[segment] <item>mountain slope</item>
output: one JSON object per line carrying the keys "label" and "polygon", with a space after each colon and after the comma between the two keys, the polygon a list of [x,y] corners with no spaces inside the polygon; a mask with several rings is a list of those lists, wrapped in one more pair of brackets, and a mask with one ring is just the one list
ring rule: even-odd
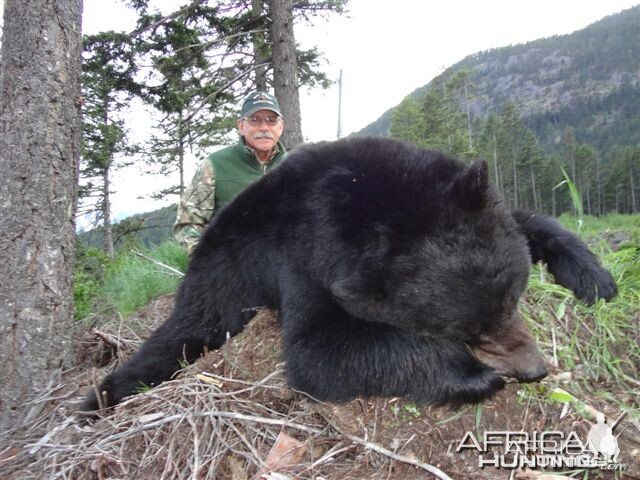
{"label": "mountain slope", "polygon": [[[471,98],[467,99],[474,117],[484,117],[491,108],[498,110],[507,102],[514,102],[524,119],[536,133],[543,143],[552,148],[563,128],[571,125],[575,128],[578,141],[592,144],[601,151],[606,151],[614,145],[635,145],[640,143],[640,5],[615,15],[609,16],[583,29],[568,35],[550,37],[519,45],[495,49],[471,55],[451,67],[428,84],[415,90],[411,95],[418,98],[434,85],[438,85],[458,71],[465,69],[470,72]],[[356,135],[387,135],[391,121],[392,108]]]}

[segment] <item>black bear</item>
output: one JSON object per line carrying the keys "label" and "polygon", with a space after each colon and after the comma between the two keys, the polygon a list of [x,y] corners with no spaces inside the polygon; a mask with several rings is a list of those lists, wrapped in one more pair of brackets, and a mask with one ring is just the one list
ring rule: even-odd
{"label": "black bear", "polygon": [[[545,364],[535,342],[519,318],[516,305],[526,286],[531,262],[545,261],[557,281],[587,303],[616,295],[615,282],[581,240],[548,217],[506,210],[489,183],[486,162],[477,161],[468,167],[457,160],[386,138],[358,138],[298,147],[283,164],[241,193],[214,218],[193,254],[176,299],[174,311],[125,365],[107,377],[99,388],[111,406],[144,385],[154,386],[170,377],[184,361],[193,362],[206,349],[216,349],[248,323],[256,306],[278,309],[283,331],[283,353],[288,384],[321,400],[340,401],[359,396],[401,396],[432,404],[479,402],[502,388],[505,376],[531,382],[546,375]],[[87,410],[98,409],[97,397],[91,391],[82,407]]]}

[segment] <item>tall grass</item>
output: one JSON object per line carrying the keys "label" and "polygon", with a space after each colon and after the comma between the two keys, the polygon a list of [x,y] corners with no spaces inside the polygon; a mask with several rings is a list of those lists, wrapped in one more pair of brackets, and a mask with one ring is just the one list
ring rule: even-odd
{"label": "tall grass", "polygon": [[[550,275],[538,267],[532,270],[528,292],[521,308],[522,315],[528,323],[547,357],[561,372],[572,372],[572,383],[561,386],[575,397],[589,403],[604,401],[629,412],[636,418],[640,418],[640,293],[640,216],[626,216],[616,215],[609,218],[585,217],[581,235],[593,248],[606,268],[610,270],[618,286],[618,295],[611,302],[599,301],[594,306],[586,306],[575,300],[570,292],[554,284]],[[616,251],[612,250],[605,240],[607,236],[616,237]],[[575,218],[563,217],[562,222],[575,227]],[[544,380],[548,387],[554,387],[553,380]],[[539,386],[528,387],[530,391],[538,391]]]}
{"label": "tall grass", "polygon": [[561,168],[564,180],[554,187],[554,190],[564,185],[566,185],[569,191],[570,197],[576,213],[578,225],[578,230],[580,230],[582,226],[583,219],[584,213],[583,206],[582,197],[578,189],[567,173],[564,168]]}
{"label": "tall grass", "polygon": [[[85,268],[76,269],[75,284],[77,318],[85,318],[89,313],[116,312],[123,316],[128,316],[146,304],[153,298],[159,295],[174,292],[181,278],[171,271],[133,253],[133,249],[127,249],[120,252],[112,262],[107,261],[100,278],[87,274]],[[146,256],[181,271],[185,271],[188,260],[185,250],[173,241],[167,241],[152,249],[139,248]],[[100,256],[93,251],[91,257]]]}

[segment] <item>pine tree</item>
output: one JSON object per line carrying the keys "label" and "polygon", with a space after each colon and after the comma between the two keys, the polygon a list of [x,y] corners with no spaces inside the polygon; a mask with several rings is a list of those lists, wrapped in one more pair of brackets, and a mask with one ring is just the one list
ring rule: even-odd
{"label": "pine tree", "polygon": [[81,183],[80,195],[83,205],[78,214],[85,215],[95,213],[97,221],[101,223],[104,234],[104,250],[111,259],[114,255],[111,215],[111,176],[115,167],[116,155],[125,151],[127,146],[124,122],[122,111],[127,106],[132,95],[139,92],[139,86],[134,80],[136,69],[133,49],[126,35],[114,32],[104,32],[97,35],[85,36],[82,82],[84,100],[83,111],[83,143],[81,167]]}
{"label": "pine tree", "polygon": [[424,115],[419,103],[411,96],[406,96],[403,100],[393,111],[390,129],[390,135],[395,138],[409,142],[419,146],[426,146],[423,135],[426,130]]}

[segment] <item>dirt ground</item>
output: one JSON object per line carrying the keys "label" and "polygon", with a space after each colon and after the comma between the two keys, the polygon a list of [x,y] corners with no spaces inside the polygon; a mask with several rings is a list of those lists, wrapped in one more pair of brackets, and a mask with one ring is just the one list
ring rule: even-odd
{"label": "dirt ground", "polygon": [[[243,333],[230,341],[219,351],[210,352],[174,379],[129,399],[99,420],[86,420],[74,410],[89,386],[133,352],[147,333],[166,317],[172,305],[172,296],[156,299],[133,318],[79,334],[76,367],[66,373],[65,382],[43,396],[41,412],[25,428],[11,433],[0,445],[0,479],[156,479],[165,478],[246,480],[251,479],[405,479],[442,478],[465,479],[554,479],[572,472],[574,478],[607,478],[640,479],[640,428],[637,421],[627,416],[618,425],[620,452],[618,461],[627,467],[621,474],[590,469],[588,477],[574,468],[554,471],[499,469],[492,466],[479,467],[480,451],[469,448],[457,452],[460,442],[470,445],[469,431],[481,442],[485,431],[574,432],[584,441],[594,421],[587,412],[579,412],[560,403],[541,402],[528,388],[513,383],[496,397],[480,406],[469,406],[456,410],[419,406],[400,398],[359,399],[343,404],[324,404],[286,387],[282,372],[279,325],[275,314],[262,311]],[[590,398],[590,407],[616,419],[621,412],[611,411],[606,402]],[[616,385],[608,385],[609,391],[616,396]],[[95,372],[90,365],[101,365]]]}

